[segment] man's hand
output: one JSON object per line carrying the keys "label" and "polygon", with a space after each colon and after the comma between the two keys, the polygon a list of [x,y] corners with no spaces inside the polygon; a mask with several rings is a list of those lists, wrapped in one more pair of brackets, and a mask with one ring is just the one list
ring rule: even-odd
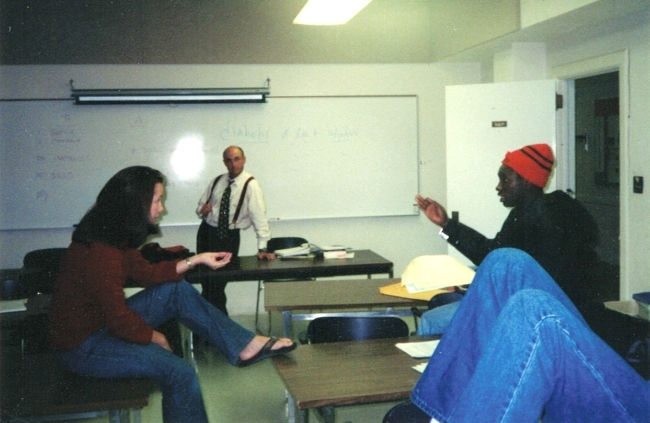
{"label": "man's hand", "polygon": [[204,216],[208,214],[212,211],[212,206],[210,203],[206,203],[208,204],[205,204],[201,207],[200,212],[201,215]]}
{"label": "man's hand", "polygon": [[271,261],[275,259],[276,257],[276,255],[274,253],[261,251],[259,252],[258,252],[257,256],[259,260],[267,260]]}
{"label": "man's hand", "polygon": [[423,211],[430,221],[441,227],[443,227],[447,224],[448,220],[448,216],[446,210],[440,204],[429,198],[426,199],[419,195],[416,195],[415,199],[417,203],[419,209]]}

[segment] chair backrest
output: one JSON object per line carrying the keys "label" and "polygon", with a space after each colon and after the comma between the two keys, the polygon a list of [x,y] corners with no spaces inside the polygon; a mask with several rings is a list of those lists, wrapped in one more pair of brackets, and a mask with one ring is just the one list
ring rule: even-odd
{"label": "chair backrest", "polygon": [[309,242],[305,239],[300,237],[279,237],[275,238],[271,238],[268,242],[267,247],[270,253],[275,251],[283,249],[297,247],[303,244]]}
{"label": "chair backrest", "polygon": [[48,313],[50,302],[50,298],[59,269],[67,250],[66,248],[50,248],[31,251],[23,257],[23,272],[20,278],[20,283],[29,299],[27,307],[30,313],[24,320],[23,338],[24,352],[28,354],[33,353],[40,353],[49,351],[49,343],[47,337],[47,330],[49,318]]}
{"label": "chair backrest", "polygon": [[396,405],[389,410],[383,418],[382,423],[429,423],[432,418],[427,415],[411,402],[404,402]]}
{"label": "chair backrest", "polygon": [[64,256],[67,250],[66,248],[49,248],[45,249],[35,250],[28,253],[24,256],[23,263],[23,267],[24,273],[21,277],[21,284],[30,296],[40,293],[51,294],[54,283]]}
{"label": "chair backrest", "polygon": [[58,270],[67,249],[65,248],[49,248],[45,249],[41,249],[28,252],[23,259],[23,264],[26,269],[57,270]]}
{"label": "chair backrest", "polygon": [[360,317],[346,316],[333,316],[331,317],[319,317],[310,322],[307,329],[307,340],[311,343],[338,342],[371,339],[399,337],[404,337],[409,335],[409,329],[407,324],[403,320],[395,316]]}

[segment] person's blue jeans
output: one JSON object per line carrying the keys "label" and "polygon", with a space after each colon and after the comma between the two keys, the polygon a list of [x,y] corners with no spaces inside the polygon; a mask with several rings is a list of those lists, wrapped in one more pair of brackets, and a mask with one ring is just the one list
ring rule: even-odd
{"label": "person's blue jeans", "polygon": [[512,249],[501,249],[491,253],[480,266],[473,282],[422,376],[411,394],[412,401],[426,413],[441,422],[499,422],[536,423],[543,417],[543,422],[650,422],[650,386],[625,361],[590,330],[574,305],[546,272],[527,253]]}
{"label": "person's blue jeans", "polygon": [[[159,386],[162,392],[163,420],[167,422],[207,422],[207,417],[199,383],[195,370],[188,362],[156,344],[136,344],[114,336],[105,328],[90,336],[75,350],[60,353],[64,364],[70,371],[83,375],[104,378],[120,378],[139,377],[153,379]],[[186,281],[167,283],[141,291],[127,299],[128,306],[154,328],[171,319],[176,319],[202,338],[221,350],[230,364],[235,365],[239,363],[239,354],[254,338],[254,333],[234,322],[200,296],[198,291]]]}
{"label": "person's blue jeans", "polygon": [[440,335],[445,333],[454,315],[460,306],[462,297],[460,297],[457,301],[436,307],[423,313],[420,319],[417,331],[417,335],[423,336],[428,335]]}

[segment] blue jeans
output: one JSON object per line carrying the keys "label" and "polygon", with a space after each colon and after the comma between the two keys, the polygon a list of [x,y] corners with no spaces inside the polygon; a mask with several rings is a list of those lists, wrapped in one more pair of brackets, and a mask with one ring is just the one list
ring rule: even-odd
{"label": "blue jeans", "polygon": [[512,249],[500,249],[489,254],[479,268],[472,284],[411,396],[414,403],[429,415],[441,422],[497,422],[537,423],[541,417],[544,422],[650,422],[650,386],[625,361],[590,330],[574,305],[546,272],[527,253]]}
{"label": "blue jeans", "polygon": [[[83,375],[104,378],[122,378],[139,377],[153,379],[159,386],[162,392],[163,420],[167,422],[207,422],[207,416],[196,372],[188,362],[156,344],[136,344],[113,336],[105,327],[91,335],[75,350],[60,353],[64,364],[70,371]],[[220,349],[231,365],[239,364],[239,354],[254,338],[254,333],[240,326],[210,304],[188,283],[183,281],[167,283],[143,290],[127,299],[128,306],[139,314],[151,327],[156,327],[169,320],[175,318],[199,336]]]}
{"label": "blue jeans", "polygon": [[454,302],[439,306],[423,313],[418,326],[417,334],[421,336],[428,335],[437,335],[444,334],[447,328],[458,308],[460,307],[461,301],[459,300]]}

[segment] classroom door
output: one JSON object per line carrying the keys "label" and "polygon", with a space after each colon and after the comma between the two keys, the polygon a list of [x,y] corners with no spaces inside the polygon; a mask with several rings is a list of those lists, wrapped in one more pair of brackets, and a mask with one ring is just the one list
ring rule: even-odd
{"label": "classroom door", "polygon": [[[506,152],[518,149],[529,144],[548,143],[556,153],[557,126],[556,107],[556,80],[542,80],[505,83],[447,86],[446,91],[446,122],[447,210],[450,214],[457,213],[459,220],[491,238],[498,232],[509,211],[500,202],[496,192],[498,181],[497,173]],[[469,264],[467,259],[450,246],[449,253]],[[554,190],[556,185],[554,173],[545,190]]]}

